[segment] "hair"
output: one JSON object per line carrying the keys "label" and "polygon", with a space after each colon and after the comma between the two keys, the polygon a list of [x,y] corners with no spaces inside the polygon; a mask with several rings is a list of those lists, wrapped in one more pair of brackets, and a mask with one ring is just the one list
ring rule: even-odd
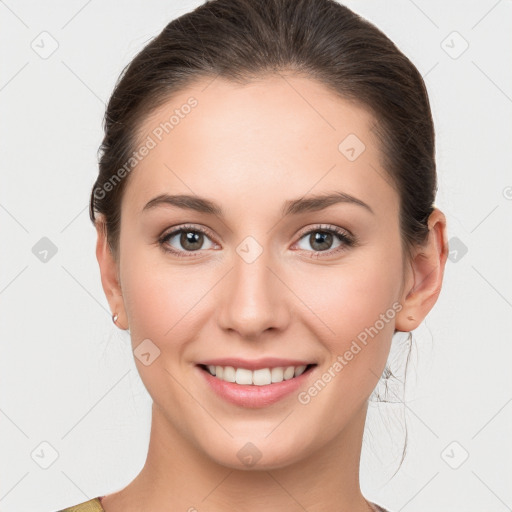
{"label": "hair", "polygon": [[104,118],[104,137],[99,150],[99,173],[91,191],[89,214],[94,224],[97,212],[104,216],[107,240],[113,255],[118,258],[122,197],[130,174],[119,180],[119,170],[126,166],[138,144],[140,126],[155,110],[169,101],[172,96],[201,80],[220,77],[239,84],[286,72],[316,80],[338,96],[368,110],[375,122],[372,128],[378,137],[382,164],[399,196],[399,220],[402,249],[409,257],[413,247],[426,241],[428,234],[428,218],[433,210],[437,186],[433,121],[426,87],[422,77],[414,65],[383,32],[374,25],[334,0],[210,0],[172,21],[136,55],[121,73],[107,106]]}

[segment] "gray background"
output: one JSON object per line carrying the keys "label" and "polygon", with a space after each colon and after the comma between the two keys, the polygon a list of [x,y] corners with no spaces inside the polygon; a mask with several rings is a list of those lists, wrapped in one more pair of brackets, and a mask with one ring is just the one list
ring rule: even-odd
{"label": "gray background", "polygon": [[[127,334],[112,324],[95,257],[95,231],[87,215],[89,193],[97,173],[96,152],[101,141],[103,108],[122,69],[136,53],[172,19],[202,3],[198,1],[121,2],[89,0],[35,2],[0,1],[1,37],[0,112],[1,123],[0,252],[1,401],[0,406],[0,511],[53,511],[125,487],[136,475],[145,461],[150,423],[150,399],[138,377]],[[511,156],[512,130],[512,1],[375,0],[345,3],[382,29],[416,65],[426,80],[436,125],[439,189],[436,205],[446,213],[451,250],[441,296],[423,324],[414,333],[414,349],[410,361],[405,403],[401,403],[403,390],[396,390],[396,404],[371,404],[361,463],[361,487],[366,497],[396,512],[459,512],[512,510],[512,441],[511,331],[512,325],[512,189]],[[407,421],[408,453],[400,471],[390,479],[399,465]],[[403,366],[401,339],[396,338],[396,368]]]}

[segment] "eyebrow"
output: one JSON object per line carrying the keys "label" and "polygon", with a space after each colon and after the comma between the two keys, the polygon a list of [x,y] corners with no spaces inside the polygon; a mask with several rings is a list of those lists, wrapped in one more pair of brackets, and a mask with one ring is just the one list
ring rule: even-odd
{"label": "eyebrow", "polygon": [[[332,205],[340,203],[346,203],[358,205],[366,209],[373,214],[375,213],[370,206],[361,200],[349,194],[342,192],[332,192],[334,193],[319,194],[292,200],[289,200],[284,203],[281,211],[282,216],[295,215],[307,212],[313,212],[320,211]],[[161,194],[148,202],[144,207],[141,213],[159,206],[172,206],[224,218],[224,213],[221,207],[211,200],[197,196],[184,194],[178,195]]]}

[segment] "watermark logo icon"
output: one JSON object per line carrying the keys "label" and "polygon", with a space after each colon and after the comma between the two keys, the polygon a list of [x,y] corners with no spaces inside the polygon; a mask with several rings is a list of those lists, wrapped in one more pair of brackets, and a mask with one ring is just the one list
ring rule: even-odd
{"label": "watermark logo icon", "polygon": [[468,42],[458,31],[452,31],[441,43],[441,47],[453,60],[457,59],[466,51],[469,46]]}
{"label": "watermark logo icon", "polygon": [[47,59],[58,49],[59,45],[57,41],[51,34],[46,31],[42,31],[31,43],[31,47],[38,56],[43,59]]}
{"label": "watermark logo icon", "polygon": [[261,451],[251,442],[247,442],[237,453],[237,456],[242,463],[247,466],[252,466],[257,463],[257,461],[261,459],[262,455]]}
{"label": "watermark logo icon", "polygon": [[448,257],[452,262],[456,263],[460,261],[464,257],[468,251],[468,247],[457,237],[453,237],[448,241],[449,249],[449,253]]}
{"label": "watermark logo icon", "polygon": [[144,339],[134,350],[134,354],[140,362],[146,366],[150,365],[159,357],[161,352],[157,345],[149,339]]}
{"label": "watermark logo icon", "polygon": [[252,263],[262,254],[263,250],[262,246],[260,245],[254,237],[248,236],[238,245],[236,251],[243,260],[247,263]]}
{"label": "watermark logo icon", "polygon": [[47,237],[42,237],[32,248],[32,253],[43,263],[47,263],[57,253],[58,249],[56,245]]}
{"label": "watermark logo icon", "polygon": [[441,457],[446,464],[451,468],[455,470],[462,466],[469,457],[469,453],[461,444],[456,441],[452,441],[441,453]]}
{"label": "watermark logo icon", "polygon": [[47,441],[42,441],[31,453],[31,458],[43,469],[48,469],[57,459],[59,455],[56,449]]}
{"label": "watermark logo icon", "polygon": [[339,144],[338,149],[350,162],[354,161],[365,151],[366,147],[364,143],[355,134],[351,133]]}

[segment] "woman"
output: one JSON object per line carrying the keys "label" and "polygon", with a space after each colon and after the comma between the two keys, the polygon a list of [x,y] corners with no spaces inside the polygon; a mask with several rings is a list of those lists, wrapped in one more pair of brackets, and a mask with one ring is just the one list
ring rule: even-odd
{"label": "woman", "polygon": [[437,187],[434,152],[434,130],[426,88],[416,68],[380,30],[333,0],[213,0],[171,22],[126,68],[108,103],[98,178],[92,190],[90,214],[98,233],[96,252],[103,286],[118,328],[129,329],[138,371],[152,399],[152,425],[147,461],[138,476],[125,488],[65,510],[118,512],[174,510],[243,511],[386,511],[363,496],[359,484],[359,464],[368,400],[385,368],[394,332],[415,330],[439,297],[447,254],[446,218],[434,205]]}

